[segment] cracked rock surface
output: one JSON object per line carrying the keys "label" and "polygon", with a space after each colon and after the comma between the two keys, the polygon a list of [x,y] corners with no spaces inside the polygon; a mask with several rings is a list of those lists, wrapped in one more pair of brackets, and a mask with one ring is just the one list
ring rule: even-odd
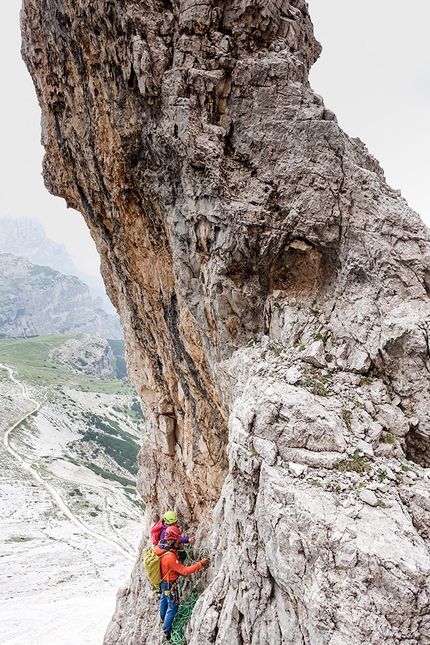
{"label": "cracked rock surface", "polygon": [[[148,524],[167,508],[174,507],[186,525],[212,550],[211,563],[186,635],[190,644],[420,645],[430,643],[429,602],[430,433],[429,346],[430,239],[427,227],[385,180],[382,169],[359,139],[350,139],[308,84],[308,71],[320,52],[304,0],[159,0],[23,0],[23,56],[32,75],[42,110],[42,137],[45,148],[44,175],[48,189],[82,212],[100,253],[103,275],[110,295],[120,314],[126,339],[129,374],[142,400],[147,421],[145,442],[140,455],[139,489],[147,507]],[[155,599],[150,599],[139,558],[129,587],[119,592],[117,609],[104,644],[134,645],[161,642]]]}

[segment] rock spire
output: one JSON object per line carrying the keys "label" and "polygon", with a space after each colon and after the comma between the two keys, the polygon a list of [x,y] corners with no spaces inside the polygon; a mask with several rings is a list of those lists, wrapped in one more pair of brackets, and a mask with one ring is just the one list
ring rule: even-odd
{"label": "rock spire", "polygon": [[[185,523],[199,525],[199,537],[212,548],[212,562],[189,628],[188,643],[359,645],[430,643],[428,574],[430,393],[429,389],[430,233],[398,193],[387,185],[381,168],[359,139],[350,139],[337,125],[336,117],[309,86],[308,71],[320,52],[304,0],[146,0],[59,0],[23,0],[23,55],[34,81],[42,111],[42,137],[45,148],[44,175],[48,189],[82,212],[100,253],[103,276],[124,328],[130,377],[141,396],[147,420],[145,444],[141,452],[139,486],[150,521],[167,508],[175,507]],[[149,600],[138,562],[130,586],[120,594],[117,611],[104,643],[124,645],[161,642],[155,608]]]}

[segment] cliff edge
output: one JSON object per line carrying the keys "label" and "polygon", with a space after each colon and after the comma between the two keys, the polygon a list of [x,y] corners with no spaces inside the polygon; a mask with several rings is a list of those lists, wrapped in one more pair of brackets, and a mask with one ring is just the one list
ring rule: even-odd
{"label": "cliff edge", "polygon": [[[140,454],[139,490],[147,506],[148,523],[172,506],[212,551],[211,564],[186,635],[189,644],[413,645],[429,643],[430,412],[429,397],[430,235],[418,217],[386,182],[381,168],[359,139],[350,139],[337,125],[336,117],[309,86],[308,71],[320,52],[304,0],[149,0],[145,2],[104,0],[23,0],[23,56],[32,75],[42,110],[42,138],[45,148],[44,175],[47,188],[83,214],[100,253],[102,272],[110,297],[120,313],[126,341],[129,376],[141,397],[147,422],[145,441]],[[150,599],[138,559],[129,588],[122,591],[104,643],[130,645],[161,642],[154,600]]]}

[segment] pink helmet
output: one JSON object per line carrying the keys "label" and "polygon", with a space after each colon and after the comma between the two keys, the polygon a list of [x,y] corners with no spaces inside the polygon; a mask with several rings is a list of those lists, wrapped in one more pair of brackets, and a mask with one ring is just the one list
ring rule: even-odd
{"label": "pink helmet", "polygon": [[169,540],[179,540],[181,536],[181,532],[179,528],[176,526],[169,526],[166,530],[165,534],[164,539]]}

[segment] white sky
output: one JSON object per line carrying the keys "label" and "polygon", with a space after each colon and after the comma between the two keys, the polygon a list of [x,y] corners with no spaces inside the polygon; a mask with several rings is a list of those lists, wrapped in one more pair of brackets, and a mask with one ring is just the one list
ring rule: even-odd
{"label": "white sky", "polygon": [[60,243],[64,243],[76,264],[82,271],[91,275],[99,275],[99,258],[87,227],[79,212],[66,208],[64,200],[50,195],[44,187],[41,171],[43,149],[40,144],[40,113],[31,79],[20,55],[21,40],[19,26],[19,13],[22,0],[0,0],[0,86],[2,90],[0,105],[0,217],[9,214],[15,217],[34,217],[41,221],[49,237]]}
{"label": "white sky", "polygon": [[[324,98],[326,106],[336,113],[341,126],[350,136],[359,136],[384,168],[389,183],[395,188],[400,188],[411,206],[430,224],[430,200],[428,190],[430,170],[430,128],[429,124],[430,82],[430,0],[344,0],[308,0],[316,34],[323,46],[323,53],[311,72],[311,84]],[[98,272],[99,261],[87,228],[80,214],[65,207],[63,200],[48,195],[41,177],[40,114],[31,80],[20,57],[19,11],[21,0],[0,0],[0,85],[2,89],[0,109],[0,217],[7,214],[37,218],[42,222],[48,235],[57,242],[64,243],[80,269],[94,275]]]}
{"label": "white sky", "polygon": [[382,165],[388,182],[393,188],[400,189],[412,208],[430,225],[430,201],[429,190],[430,166],[430,0],[321,0],[308,0],[316,36],[323,46],[322,55],[312,69],[310,78],[313,89],[324,97],[325,105],[336,113],[340,126],[351,136],[360,138]]}

